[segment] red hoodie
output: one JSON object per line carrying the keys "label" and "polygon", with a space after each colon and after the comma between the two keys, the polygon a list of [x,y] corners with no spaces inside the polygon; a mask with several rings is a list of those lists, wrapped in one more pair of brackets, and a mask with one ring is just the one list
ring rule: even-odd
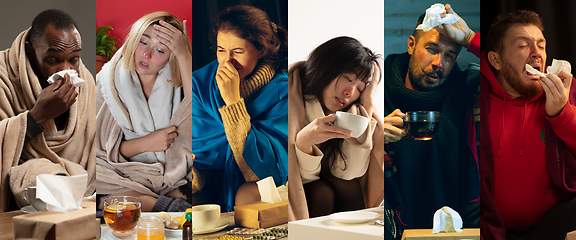
{"label": "red hoodie", "polygon": [[[547,166],[546,148],[545,141],[553,141],[546,138],[546,125],[548,121],[554,132],[568,147],[572,153],[576,153],[576,107],[569,102],[557,117],[552,118],[548,117],[545,111],[545,93],[543,92],[533,97],[521,97],[514,100],[500,85],[494,75],[488,63],[484,52],[481,57],[481,72],[484,78],[488,80],[490,88],[488,119],[490,130],[493,164],[493,182],[492,197],[499,214],[507,230],[537,225],[544,216],[553,206],[568,199],[570,195],[566,188],[555,184]],[[484,115],[481,121],[486,121]],[[489,89],[481,89],[485,91]]]}

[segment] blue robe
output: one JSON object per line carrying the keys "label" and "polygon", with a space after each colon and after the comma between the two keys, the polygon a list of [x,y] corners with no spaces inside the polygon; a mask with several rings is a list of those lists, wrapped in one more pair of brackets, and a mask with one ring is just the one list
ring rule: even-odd
{"label": "blue robe", "polygon": [[[224,184],[222,191],[222,196],[226,211],[233,211],[234,199],[237,190],[245,181],[241,172],[234,159],[233,153],[227,139],[222,119],[218,109],[225,105],[217,85],[215,78],[218,63],[216,60],[193,73],[192,126],[192,151],[195,155],[194,166],[199,170],[223,170]],[[243,152],[243,156],[247,164],[256,175],[261,179],[272,176],[277,186],[285,184],[287,180],[288,169],[287,158],[287,136],[288,132],[287,121],[288,100],[287,95],[288,76],[284,70],[276,73],[270,81],[263,88],[244,99],[247,111],[251,119],[251,128],[247,135]]]}

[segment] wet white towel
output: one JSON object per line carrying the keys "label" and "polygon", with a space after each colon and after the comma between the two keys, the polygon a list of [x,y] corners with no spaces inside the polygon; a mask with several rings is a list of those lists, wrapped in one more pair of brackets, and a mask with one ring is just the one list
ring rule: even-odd
{"label": "wet white towel", "polygon": [[451,13],[447,14],[443,17],[441,17],[441,14],[446,12],[445,6],[443,4],[437,3],[428,8],[422,24],[418,25],[416,29],[422,30],[426,32],[441,24],[452,24],[457,22],[460,18],[456,15]]}

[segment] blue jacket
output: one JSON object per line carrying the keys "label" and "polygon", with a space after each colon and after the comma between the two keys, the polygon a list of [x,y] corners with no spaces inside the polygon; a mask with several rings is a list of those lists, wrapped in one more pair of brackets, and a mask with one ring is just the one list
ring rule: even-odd
{"label": "blue jacket", "polygon": [[[287,95],[288,76],[286,72],[282,71],[276,73],[267,85],[244,100],[246,109],[251,119],[251,128],[247,136],[244,148],[243,156],[246,162],[253,172],[261,179],[272,176],[277,186],[285,184],[287,179],[287,136],[288,132],[287,121],[288,100]],[[243,179],[242,174],[236,163],[230,146],[227,139],[222,119],[218,109],[225,105],[214,77],[219,63],[215,60],[201,69],[193,72],[192,127],[192,150],[195,155],[194,166],[200,170],[215,170],[224,169],[224,186],[222,190],[227,211],[233,211],[235,193],[243,182],[237,179]]]}

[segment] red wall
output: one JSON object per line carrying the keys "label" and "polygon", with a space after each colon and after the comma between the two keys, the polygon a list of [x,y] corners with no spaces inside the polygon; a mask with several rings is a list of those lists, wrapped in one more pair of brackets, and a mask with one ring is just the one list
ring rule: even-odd
{"label": "red wall", "polygon": [[128,33],[132,24],[141,17],[149,13],[157,11],[165,11],[174,15],[183,21],[187,20],[186,25],[189,38],[191,34],[192,20],[192,0],[109,0],[96,0],[96,27],[95,32],[97,27],[111,25],[115,29],[111,31],[111,35],[120,39],[120,46],[123,44],[124,40]]}

